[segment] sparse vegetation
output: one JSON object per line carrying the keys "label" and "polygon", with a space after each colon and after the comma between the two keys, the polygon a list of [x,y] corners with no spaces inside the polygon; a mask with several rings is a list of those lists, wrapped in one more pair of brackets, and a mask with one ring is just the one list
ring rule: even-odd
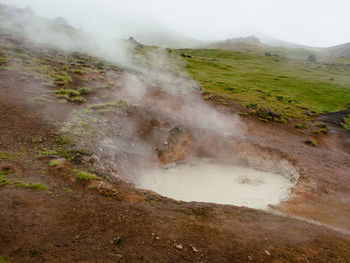
{"label": "sparse vegetation", "polygon": [[9,158],[9,156],[8,152],[0,152],[0,160],[4,160]]}
{"label": "sparse vegetation", "polygon": [[0,172],[0,186],[6,186],[12,184],[12,182],[6,177],[4,172]]}
{"label": "sparse vegetation", "polygon": [[85,72],[83,70],[79,69],[72,69],[71,72],[78,75],[83,75]]}
{"label": "sparse vegetation", "polygon": [[79,89],[80,90],[68,89],[62,89],[62,88],[60,89],[55,91],[56,97],[58,98],[62,98],[74,103],[81,103],[86,101],[85,98],[81,97],[82,94],[86,94],[90,92],[89,89],[85,88]]}
{"label": "sparse vegetation", "polygon": [[32,100],[33,102],[44,103],[48,102],[53,99],[47,96],[35,96],[37,97],[33,97]]}
{"label": "sparse vegetation", "polygon": [[318,135],[322,133],[324,134],[328,134],[328,129],[327,125],[321,122],[316,122],[315,125],[319,128],[318,130],[314,130],[313,133],[318,134]]}
{"label": "sparse vegetation", "polygon": [[57,160],[53,160],[49,162],[49,166],[51,167],[55,167],[64,161],[60,160],[61,159],[55,159]]}
{"label": "sparse vegetation", "polygon": [[56,85],[60,86],[64,86],[68,84],[68,83],[72,81],[72,78],[65,72],[61,72],[60,76],[59,74],[54,74],[53,77],[55,79]]}
{"label": "sparse vegetation", "polygon": [[17,181],[16,184],[18,187],[22,188],[26,188],[35,190],[39,191],[47,189],[46,188],[43,184],[39,183],[31,184],[33,183],[27,184],[21,181]]}
{"label": "sparse vegetation", "polygon": [[98,179],[99,177],[94,174],[80,170],[74,170],[74,172],[75,172],[78,179],[83,180],[89,180]]}
{"label": "sparse vegetation", "polygon": [[6,257],[0,255],[0,263],[12,263],[4,258]]}
{"label": "sparse vegetation", "polygon": [[119,109],[123,110],[127,110],[129,107],[130,106],[126,100],[120,99],[119,101],[113,102],[104,103],[92,105],[88,107],[89,109],[94,110],[100,113],[114,111]]}
{"label": "sparse vegetation", "polygon": [[8,61],[8,57],[4,54],[1,53],[1,50],[0,52],[0,66],[4,64]]}
{"label": "sparse vegetation", "polygon": [[85,88],[79,88],[78,91],[80,95],[87,94],[88,94],[92,91],[91,90],[90,88],[83,87]]}
{"label": "sparse vegetation", "polygon": [[97,64],[96,62],[96,66],[95,64],[96,68],[97,68],[101,70],[105,69],[104,68],[104,63],[102,62],[98,62]]}
{"label": "sparse vegetation", "polygon": [[311,138],[313,139],[309,139],[304,141],[306,143],[304,144],[310,145],[316,147],[318,147],[318,145],[315,139]]}
{"label": "sparse vegetation", "polygon": [[63,145],[67,145],[71,143],[71,142],[70,138],[69,138],[65,136],[59,136],[55,138],[55,143],[61,146]]}
{"label": "sparse vegetation", "polygon": [[39,154],[39,156],[44,156],[57,155],[57,151],[53,150],[47,149],[44,148]]}
{"label": "sparse vegetation", "polygon": [[343,122],[341,123],[343,127],[344,128],[348,130],[350,130],[350,114],[345,118],[343,118]]}
{"label": "sparse vegetation", "polygon": [[82,157],[85,156],[91,155],[91,153],[85,150],[81,149],[69,149],[71,150],[64,151],[63,155],[65,159],[74,164],[80,164],[82,160]]}

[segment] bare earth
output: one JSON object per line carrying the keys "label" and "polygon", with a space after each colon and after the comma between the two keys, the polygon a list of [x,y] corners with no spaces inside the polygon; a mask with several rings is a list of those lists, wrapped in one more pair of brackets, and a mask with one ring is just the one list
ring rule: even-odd
{"label": "bare earth", "polygon": [[[39,191],[12,186],[0,186],[0,254],[13,262],[199,262],[350,262],[350,150],[344,139],[350,136],[348,132],[330,124],[330,134],[316,138],[320,147],[312,147],[303,142],[309,137],[283,124],[263,123],[253,117],[241,118],[247,128],[246,135],[250,144],[287,157],[302,174],[293,191],[293,198],[268,212],[239,207],[200,203],[188,203],[171,200],[150,192],[136,189],[131,185],[121,181],[105,181],[93,185],[73,180],[69,163],[65,162],[55,167],[50,167],[48,163],[51,157],[35,158],[42,147],[51,148],[57,135],[54,125],[42,118],[40,104],[28,103],[27,98],[40,94],[44,87],[19,80],[19,76],[12,72],[2,71],[0,75],[0,152],[9,152],[11,157],[0,159],[0,170],[7,172],[13,181],[21,179],[27,182],[42,182],[49,190]],[[227,105],[227,109],[236,113],[238,105]]]}

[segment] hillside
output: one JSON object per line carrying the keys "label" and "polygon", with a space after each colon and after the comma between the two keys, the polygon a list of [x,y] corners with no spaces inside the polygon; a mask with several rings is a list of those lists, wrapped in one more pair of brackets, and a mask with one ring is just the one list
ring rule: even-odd
{"label": "hillside", "polygon": [[338,111],[349,107],[350,95],[350,68],[348,64],[315,64],[300,60],[286,58],[278,55],[268,56],[258,53],[246,53],[224,50],[200,49],[202,50],[180,50],[192,57],[186,58],[187,68],[193,77],[201,83],[208,97],[218,95],[225,100],[241,101],[244,105],[254,105],[252,109],[267,108],[273,110],[287,119],[294,118],[308,119],[305,113],[311,111],[318,114],[326,112]]}
{"label": "hillside", "polygon": [[247,37],[235,38],[224,40],[208,42],[196,47],[198,49],[219,49],[235,51],[240,52],[244,52],[264,54],[267,53],[273,55],[277,55],[292,59],[296,59],[305,61],[310,54],[316,54],[318,61],[323,62],[334,62],[337,60],[331,54],[327,54],[324,49],[305,46],[300,45],[276,39],[264,36],[259,38],[254,36],[249,36]]}
{"label": "hillside", "polygon": [[350,43],[346,43],[341,45],[330,47],[326,49],[325,50],[326,53],[332,55],[332,56],[343,57],[350,58]]}
{"label": "hillside", "polygon": [[[247,52],[219,49],[170,49],[140,45],[134,41],[119,41],[96,38],[72,27],[62,18],[50,20],[38,17],[31,10],[0,6],[0,263],[35,262],[184,262],[252,262],[259,263],[282,262],[337,262],[346,263],[350,261],[350,203],[349,169],[350,165],[350,140],[348,110],[350,98],[349,61],[326,56],[329,62],[313,63],[258,51]],[[189,199],[176,198],[168,192],[163,193],[143,184],[144,180],[174,192],[184,193]],[[208,175],[205,180],[197,180],[203,173]],[[205,199],[195,197],[193,193],[200,193]],[[340,114],[322,114],[342,110]],[[174,180],[168,176],[178,171]]]}
{"label": "hillside", "polygon": [[134,29],[130,29],[130,34],[136,38],[137,40],[146,45],[153,46],[172,48],[192,48],[202,44],[202,41],[197,40],[180,34],[173,30],[164,26],[154,23],[147,23]]}

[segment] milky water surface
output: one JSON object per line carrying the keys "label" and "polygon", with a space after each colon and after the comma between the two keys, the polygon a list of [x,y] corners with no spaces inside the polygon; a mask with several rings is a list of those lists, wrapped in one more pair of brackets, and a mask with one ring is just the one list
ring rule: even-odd
{"label": "milky water surface", "polygon": [[243,206],[260,209],[265,209],[270,205],[277,205],[282,201],[288,199],[293,183],[287,178],[281,175],[257,170],[248,167],[204,161],[197,161],[193,162],[180,164],[168,167],[161,167],[142,173],[136,183],[137,187],[151,190],[160,194],[177,200],[188,201],[208,202],[222,204],[229,204],[239,206]]}

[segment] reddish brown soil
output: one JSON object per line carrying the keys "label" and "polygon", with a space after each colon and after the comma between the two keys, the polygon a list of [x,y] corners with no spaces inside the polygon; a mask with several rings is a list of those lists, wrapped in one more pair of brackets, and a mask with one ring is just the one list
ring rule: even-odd
{"label": "reddish brown soil", "polygon": [[[127,183],[116,181],[109,186],[111,191],[91,188],[88,184],[72,179],[70,164],[65,163],[56,167],[48,167],[49,158],[35,158],[42,148],[51,148],[57,135],[56,128],[44,119],[53,114],[59,114],[58,108],[53,109],[47,108],[44,117],[41,104],[29,103],[27,98],[41,94],[44,88],[32,82],[19,81],[19,76],[12,72],[2,71],[0,75],[0,152],[8,152],[10,157],[0,160],[0,170],[9,172],[8,178],[14,181],[21,179],[28,183],[43,183],[48,190],[39,191],[19,187],[14,184],[0,187],[0,254],[15,263],[20,262],[326,262],[350,262],[350,238],[349,234],[350,202],[350,155],[337,130],[330,125],[330,135],[316,137],[319,147],[310,147],[303,142],[309,137],[283,124],[263,123],[252,117],[242,119],[247,128],[247,140],[272,152],[277,151],[289,157],[302,173],[291,200],[274,209],[291,216],[279,216],[272,213],[240,207],[210,204],[177,202],[146,191],[137,190]],[[320,222],[316,224],[292,218],[294,216]],[[67,112],[72,106],[68,105],[59,106]]]}

